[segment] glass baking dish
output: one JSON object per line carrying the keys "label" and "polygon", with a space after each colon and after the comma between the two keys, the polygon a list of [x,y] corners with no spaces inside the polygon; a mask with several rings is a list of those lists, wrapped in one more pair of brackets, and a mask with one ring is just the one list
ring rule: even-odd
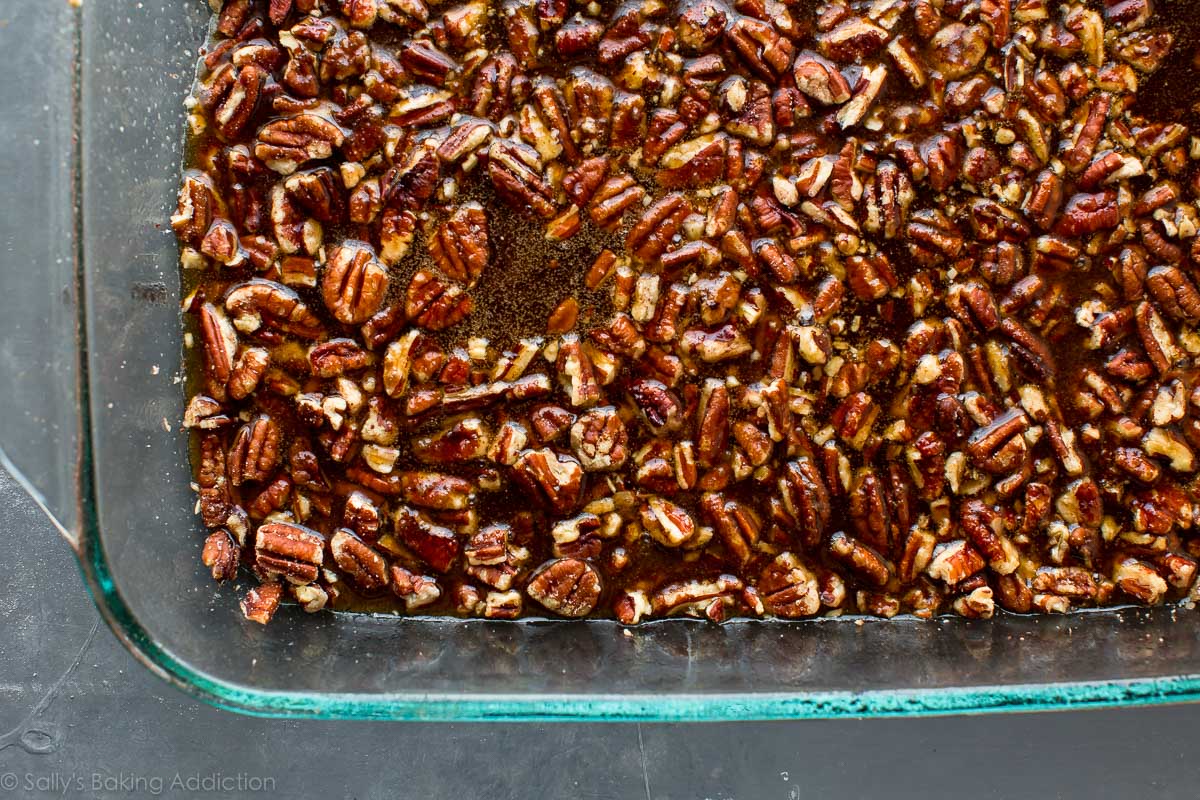
{"label": "glass baking dish", "polygon": [[209,703],[252,714],[328,718],[698,720],[897,715],[1175,702],[1200,698],[1200,614],[1178,609],[1125,609],[1056,617],[1000,616],[991,621],[893,619],[707,623],[674,619],[626,629],[611,621],[506,623],[325,613],[310,617],[289,606],[266,628],[241,619],[233,587],[216,588],[199,562],[202,529],[192,510],[186,436],[178,427],[184,399],[178,371],[182,350],[176,246],[166,221],[175,201],[183,136],[183,101],[210,13],[203,0],[143,0],[136,8],[117,0],[88,0],[78,17],[75,179],[75,222],[76,261],[8,271],[2,307],[10,330],[49,331],[29,339],[29,363],[4,391],[21,414],[0,415],[6,465],[25,480],[71,542],[100,612],[133,654],[156,674]]}

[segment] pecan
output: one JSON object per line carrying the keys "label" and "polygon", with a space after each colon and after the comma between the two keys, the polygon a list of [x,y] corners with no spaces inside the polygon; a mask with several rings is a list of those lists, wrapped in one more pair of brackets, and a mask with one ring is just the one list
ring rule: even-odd
{"label": "pecan", "polygon": [[703,52],[709,49],[716,43],[724,29],[729,15],[729,9],[721,2],[705,2],[690,5],[680,14],[676,27],[676,33],[681,44],[691,52]]}
{"label": "pecan", "polygon": [[1097,596],[1099,589],[1091,573],[1082,567],[1042,567],[1032,579],[1031,587],[1035,592],[1052,594],[1069,598],[1075,601],[1092,600]]}
{"label": "pecan", "polygon": [[913,213],[906,228],[906,232],[909,238],[909,249],[920,264],[936,264],[946,258],[957,257],[963,246],[963,236],[949,219],[939,211],[924,209]]}
{"label": "pecan", "polygon": [[199,248],[219,209],[216,192],[211,180],[207,175],[190,173],[184,177],[179,193],[177,210],[170,218],[171,225],[180,241],[192,247]]}
{"label": "pecan", "polygon": [[217,528],[225,524],[231,512],[231,504],[225,452],[220,436],[211,433],[201,436],[197,482],[199,489],[201,519],[208,528]]}
{"label": "pecan", "polygon": [[414,76],[435,85],[444,85],[458,70],[457,63],[431,43],[423,40],[407,40],[400,47],[398,53],[400,63]]}
{"label": "pecan", "polygon": [[652,611],[650,601],[645,592],[641,590],[624,591],[618,598],[614,605],[614,613],[619,622],[626,625],[636,624]]}
{"label": "pecan", "polygon": [[257,347],[250,347],[243,350],[234,363],[228,379],[228,389],[229,397],[235,400],[241,400],[251,395],[258,387],[260,382],[270,363],[270,355],[267,350]]}
{"label": "pecan", "polygon": [[948,79],[958,79],[972,72],[980,63],[987,51],[988,45],[988,36],[984,28],[978,25],[968,26],[958,22],[951,22],[936,33],[930,43],[930,65]]}
{"label": "pecan", "polygon": [[1173,335],[1156,309],[1148,301],[1142,301],[1137,305],[1135,315],[1138,331],[1148,357],[1158,371],[1165,374],[1182,358],[1182,353],[1177,346]]}
{"label": "pecan", "polygon": [[[529,553],[525,548],[509,545],[506,538],[502,540],[505,544],[503,551],[494,559],[490,557],[489,545],[495,544],[494,534],[499,526],[490,526],[473,537],[464,551],[467,557],[465,571],[470,576],[500,591],[506,591],[512,588],[513,583],[520,573],[520,563],[524,561]],[[491,561],[491,563],[475,563],[480,558]]]}
{"label": "pecan", "polygon": [[297,524],[282,522],[272,522],[258,527],[255,536],[255,566],[266,575],[279,577],[296,584],[306,584],[316,580],[323,562],[325,539],[320,533]]}
{"label": "pecan", "polygon": [[[770,89],[767,84],[760,81],[748,81],[738,76],[726,80],[718,90],[718,97],[724,111],[724,129],[728,132],[758,146],[770,145],[775,135],[775,114]],[[698,160],[694,155],[692,162]]]}
{"label": "pecan", "polygon": [[744,565],[750,560],[753,548],[757,545],[761,536],[762,523],[757,514],[748,506],[735,500],[729,500],[717,493],[708,493],[701,498],[701,510],[705,519],[717,532],[725,546],[738,562]]}
{"label": "pecan", "polygon": [[658,434],[674,431],[682,425],[683,407],[677,396],[661,381],[650,379],[637,380],[630,385],[630,394],[652,431]]}
{"label": "pecan", "polygon": [[853,256],[846,260],[847,281],[851,289],[860,299],[869,301],[881,299],[897,287],[898,281],[886,257],[880,252],[873,257]]}
{"label": "pecan", "polygon": [[536,151],[523,143],[505,139],[495,138],[490,146],[488,162],[488,175],[497,193],[515,210],[521,213],[530,213],[545,220],[555,215],[555,207],[551,190],[541,172],[541,161]]}
{"label": "pecan", "polygon": [[1200,320],[1200,294],[1195,285],[1177,266],[1158,266],[1148,272],[1145,279],[1146,287],[1158,302],[1158,306],[1169,316],[1177,320],[1194,324]]}
{"label": "pecan", "polygon": [[822,539],[832,517],[832,511],[829,489],[817,467],[811,459],[803,458],[787,463],[779,480],[780,495],[785,509],[796,522],[797,532],[806,547],[813,548]]}
{"label": "pecan", "polygon": [[238,486],[247,481],[264,481],[279,463],[281,434],[278,427],[270,417],[261,413],[254,420],[243,425],[236,434],[230,449],[227,465],[229,479],[232,485]]}
{"label": "pecan", "polygon": [[604,32],[603,26],[597,21],[576,16],[571,18],[555,32],[555,46],[560,56],[569,58],[583,55],[596,48]]}
{"label": "pecan", "polygon": [[227,140],[235,140],[248,126],[257,111],[266,81],[269,76],[268,70],[255,63],[247,63],[236,69],[236,78],[214,110],[213,115],[218,132]]}
{"label": "pecan", "polygon": [[571,427],[570,432],[571,447],[586,471],[607,471],[619,469],[624,465],[628,454],[628,433],[624,423],[613,407],[603,407],[590,410],[579,417]]}
{"label": "pecan", "polygon": [[650,610],[656,617],[679,613],[694,615],[702,615],[718,621],[724,617],[726,607],[733,603],[735,595],[742,592],[745,584],[739,579],[730,575],[722,575],[715,579],[706,581],[698,580],[670,583],[654,591],[649,600]]}
{"label": "pecan", "polygon": [[808,96],[820,103],[827,105],[839,105],[849,100],[851,96],[851,88],[845,77],[840,72],[835,65],[815,53],[804,51],[796,58],[792,66],[794,79],[797,87]]}
{"label": "pecan", "polygon": [[572,558],[560,558],[542,565],[530,576],[525,593],[549,611],[568,617],[581,617],[589,615],[597,604],[602,590],[601,580],[595,568],[585,561]]}
{"label": "pecan", "polygon": [[974,546],[987,560],[990,567],[999,575],[1007,575],[1013,573],[1020,564],[1019,554],[1015,546],[1003,531],[1003,517],[979,500],[972,499],[964,503],[960,512],[960,525]]}
{"label": "pecan", "polygon": [[406,291],[405,314],[419,326],[436,331],[451,327],[464,319],[473,309],[473,300],[459,285],[444,281],[429,271],[422,270],[415,273]]}
{"label": "pecan", "polygon": [[377,505],[363,492],[355,490],[346,498],[343,515],[343,524],[364,540],[372,542],[377,539],[381,528],[382,518]]}
{"label": "pecan", "polygon": [[783,552],[767,565],[759,579],[757,586],[767,610],[776,616],[796,618],[814,615],[819,611],[821,604],[820,590],[815,575],[792,552]]}
{"label": "pecan", "polygon": [[667,547],[676,547],[687,544],[696,536],[697,530],[693,520],[686,510],[676,504],[657,496],[651,496],[641,508],[640,514],[641,520],[646,531],[654,540]]}
{"label": "pecan", "polygon": [[423,462],[448,464],[461,463],[485,457],[490,444],[490,436],[487,428],[480,418],[471,417],[453,422],[433,435],[419,437],[412,442],[412,450],[415,456]]}
{"label": "pecan", "polygon": [[1113,565],[1112,580],[1125,594],[1146,605],[1155,605],[1161,602],[1168,589],[1166,581],[1150,566],[1134,558],[1126,558]]}
{"label": "pecan", "polygon": [[331,249],[321,282],[322,298],[326,306],[336,319],[344,324],[358,324],[366,321],[380,309],[387,291],[388,280],[386,271],[378,261],[368,244],[349,241]]}
{"label": "pecan", "polygon": [[394,593],[404,601],[406,608],[409,612],[436,602],[441,596],[441,589],[434,578],[423,575],[419,575],[398,565],[392,565],[390,570],[391,584]]}
{"label": "pecan", "polygon": [[639,220],[630,230],[625,241],[628,249],[638,260],[651,261],[661,256],[681,227],[685,218],[692,212],[691,206],[682,194],[672,193],[648,207]]}
{"label": "pecan", "polygon": [[477,280],[490,259],[490,252],[487,219],[481,206],[475,202],[458,207],[438,229],[429,246],[430,256],[449,277],[470,287]]}
{"label": "pecan", "polygon": [[255,156],[270,168],[284,175],[291,175],[301,164],[328,158],[333,154],[335,148],[340,147],[345,139],[345,135],[337,125],[315,114],[303,113],[294,116],[274,121],[261,128],[257,135],[254,151]]}
{"label": "pecan", "polygon": [[817,36],[818,44],[823,54],[839,61],[851,61],[860,60],[875,53],[887,41],[888,35],[886,31],[869,19],[863,17],[849,16],[831,29]]}
{"label": "pecan", "polygon": [[331,340],[310,348],[308,355],[313,374],[322,378],[332,378],[363,369],[370,363],[370,356],[352,340],[342,338]]}
{"label": "pecan", "polygon": [[579,461],[544,447],[538,450],[528,450],[521,453],[513,465],[514,475],[522,487],[533,497],[545,503],[557,514],[568,514],[577,507],[582,497],[583,487],[583,471]]}
{"label": "pecan", "polygon": [[221,11],[216,22],[216,31],[227,38],[236,36],[249,19],[252,10],[252,4],[250,0],[231,0],[216,7]]}
{"label": "pecan", "polygon": [[398,474],[399,492],[409,504],[425,508],[446,511],[463,510],[469,508],[473,498],[473,485],[467,480],[446,474],[414,471]]}
{"label": "pecan", "polygon": [[885,160],[879,164],[871,181],[866,184],[863,193],[863,200],[866,210],[866,216],[863,222],[864,229],[870,232],[881,234],[888,240],[897,236],[905,223],[909,208],[916,197],[910,179],[894,162]]}
{"label": "pecan", "polygon": [[420,209],[433,193],[440,175],[440,163],[435,150],[427,146],[415,146],[407,153],[402,162],[389,169],[380,182],[381,199],[388,206],[403,210],[414,211]]}
{"label": "pecan", "polygon": [[602,228],[612,227],[619,223],[626,213],[641,201],[645,195],[645,190],[636,184],[632,176],[626,174],[611,177],[604,181],[593,194],[587,211],[593,223]]}
{"label": "pecan", "polygon": [[1054,227],[1056,233],[1066,236],[1080,236],[1115,227],[1120,220],[1120,211],[1116,204],[1116,193],[1110,190],[1095,194],[1081,193],[1074,195],[1068,200],[1060,218]]}
{"label": "pecan", "polygon": [[238,345],[236,332],[225,314],[209,302],[201,307],[199,314],[204,358],[204,366],[210,391],[219,399],[223,397],[235,369],[234,359]]}
{"label": "pecan", "polygon": [[460,543],[452,530],[432,523],[422,515],[410,508],[402,506],[395,512],[394,523],[396,535],[404,545],[438,572],[446,573],[458,558]]}
{"label": "pecan", "polygon": [[683,141],[666,151],[658,161],[660,168],[656,175],[657,183],[665,188],[697,187],[711,184],[724,177],[727,146],[727,138],[720,134],[706,134],[694,139]]}
{"label": "pecan", "polygon": [[322,335],[323,327],[318,317],[310,311],[293,290],[272,281],[256,278],[247,282],[235,285],[225,294],[225,308],[232,317],[233,326],[240,332],[253,333],[265,327],[302,338],[315,339]]}
{"label": "pecan", "polygon": [[646,45],[650,43],[650,33],[642,27],[637,9],[631,6],[619,6],[598,45],[597,60],[602,64],[609,65],[614,64]]}
{"label": "pecan", "polygon": [[936,546],[926,572],[930,577],[952,586],[960,583],[983,568],[985,564],[984,558],[969,544],[963,540],[956,540]]}
{"label": "pecan", "polygon": [[691,354],[706,362],[717,362],[740,357],[751,351],[753,347],[749,340],[732,324],[727,324],[714,330],[696,329],[685,331],[681,339],[681,346],[684,352]]}
{"label": "pecan", "polygon": [[527,78],[521,73],[519,64],[513,54],[503,51],[488,57],[477,70],[468,99],[468,108],[475,116],[484,117],[495,121],[501,119],[520,103],[528,82]]}
{"label": "pecan", "polygon": [[206,539],[203,547],[202,558],[202,563],[210,569],[213,579],[219,581],[224,581],[236,577],[239,561],[239,549],[237,544],[230,533],[222,528],[211,533]]}
{"label": "pecan", "polygon": [[836,427],[839,437],[856,450],[861,450],[866,444],[879,411],[878,407],[869,395],[862,392],[858,392],[845,398],[835,411],[831,420]]}
{"label": "pecan", "polygon": [[293,174],[284,180],[284,189],[291,201],[310,216],[323,223],[337,222],[342,217],[344,202],[332,170],[328,168],[319,168],[311,171]]}
{"label": "pecan", "polygon": [[275,582],[268,582],[253,588],[248,592],[240,604],[241,609],[246,619],[264,625],[270,622],[277,610],[282,597],[282,585]]}
{"label": "pecan", "polygon": [[578,206],[586,205],[598,189],[605,178],[610,162],[607,157],[594,157],[585,160],[564,175],[562,183],[563,189],[571,201]]}
{"label": "pecan", "polygon": [[337,530],[330,539],[330,551],[337,566],[352,579],[357,587],[364,591],[374,591],[387,586],[389,582],[388,565],[382,556],[371,547],[356,536],[352,531],[343,528]]}
{"label": "pecan", "polygon": [[601,394],[600,387],[593,370],[592,362],[580,343],[578,336],[569,333],[562,339],[557,356],[557,367],[560,379],[572,406],[579,407],[588,407],[599,401]]}
{"label": "pecan", "polygon": [[514,619],[520,615],[522,608],[521,596],[516,590],[504,592],[489,592],[484,600],[483,614],[486,619]]}
{"label": "pecan", "polygon": [[892,565],[876,551],[865,544],[839,531],[830,536],[828,547],[830,555],[866,581],[876,586],[884,586],[890,578],[893,570]]}

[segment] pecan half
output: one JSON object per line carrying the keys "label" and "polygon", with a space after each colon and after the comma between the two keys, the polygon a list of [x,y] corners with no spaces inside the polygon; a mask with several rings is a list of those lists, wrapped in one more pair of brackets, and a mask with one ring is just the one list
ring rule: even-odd
{"label": "pecan half", "polygon": [[470,287],[481,275],[491,256],[490,250],[487,219],[482,207],[476,203],[468,203],[456,209],[439,228],[429,244],[429,255],[449,277]]}
{"label": "pecan half", "polygon": [[767,610],[774,615],[789,618],[798,618],[816,614],[821,606],[820,591],[816,576],[792,552],[783,552],[767,565],[759,579],[757,586]]}
{"label": "pecan half", "polygon": [[344,324],[357,324],[365,322],[379,310],[386,295],[388,283],[387,272],[375,257],[373,250],[366,244],[358,242],[347,242],[331,249],[321,282],[322,298],[326,306],[336,319]]}
{"label": "pecan half", "polygon": [[335,148],[340,147],[345,139],[343,131],[335,124],[315,114],[302,113],[295,116],[277,120],[264,126],[258,133],[254,150],[255,156],[273,170],[288,176],[305,163],[331,158]]}
{"label": "pecan half", "polygon": [[602,588],[600,577],[594,567],[582,560],[571,558],[560,558],[542,565],[530,576],[525,592],[534,600],[551,612],[568,617],[582,617],[590,614],[599,601]]}
{"label": "pecan half", "polygon": [[324,562],[325,538],[316,531],[294,523],[272,522],[258,527],[255,536],[255,563],[257,568],[265,574],[279,577],[296,584],[310,583],[316,579]]}
{"label": "pecan half", "polygon": [[562,515],[568,514],[577,507],[582,497],[583,487],[583,468],[574,458],[557,453],[547,448],[537,450],[529,450],[522,452],[513,465],[514,475],[522,487],[533,497],[543,502],[557,514]]}
{"label": "pecan half", "polygon": [[336,531],[330,539],[330,552],[339,568],[353,580],[357,587],[364,591],[373,591],[387,586],[389,582],[388,564],[380,554],[350,531],[343,528]]}

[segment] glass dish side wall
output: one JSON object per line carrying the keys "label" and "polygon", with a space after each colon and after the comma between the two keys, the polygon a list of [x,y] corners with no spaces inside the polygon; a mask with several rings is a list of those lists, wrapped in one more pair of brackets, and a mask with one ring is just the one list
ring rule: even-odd
{"label": "glass dish side wall", "polygon": [[1105,612],[1053,619],[1002,617],[993,621],[741,622],[720,626],[673,619],[624,632],[611,622],[490,623],[323,614],[313,618],[287,608],[268,629],[241,620],[232,586],[215,589],[198,560],[203,531],[193,516],[185,435],[176,429],[184,398],[177,381],[182,343],[176,246],[165,221],[174,205],[183,135],[182,102],[210,12],[203,0],[147,0],[135,15],[115,0],[84,3],[81,22],[82,254],[88,441],[91,445],[84,486],[83,568],[106,617],[143,660],[177,685],[216,704],[260,714],[417,719],[719,719],[919,713],[1187,700],[1200,693],[1200,615],[1172,610]]}

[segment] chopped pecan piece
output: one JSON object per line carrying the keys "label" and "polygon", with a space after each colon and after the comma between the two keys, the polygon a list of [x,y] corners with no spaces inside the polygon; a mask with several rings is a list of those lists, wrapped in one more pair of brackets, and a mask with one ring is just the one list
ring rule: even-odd
{"label": "chopped pecan piece", "polygon": [[390,570],[391,584],[394,593],[403,600],[407,611],[411,612],[419,608],[435,603],[441,596],[442,592],[436,580],[430,576],[418,575],[398,565],[393,565]]}
{"label": "chopped pecan piece", "polygon": [[223,581],[231,579],[236,576],[240,558],[238,546],[229,532],[224,529],[219,529],[208,536],[205,541],[202,554],[202,563],[210,569],[214,580]]}
{"label": "chopped pecan piece", "polygon": [[616,409],[611,407],[602,407],[587,411],[576,420],[570,429],[571,448],[586,471],[608,471],[620,469],[628,458],[628,432]]}

